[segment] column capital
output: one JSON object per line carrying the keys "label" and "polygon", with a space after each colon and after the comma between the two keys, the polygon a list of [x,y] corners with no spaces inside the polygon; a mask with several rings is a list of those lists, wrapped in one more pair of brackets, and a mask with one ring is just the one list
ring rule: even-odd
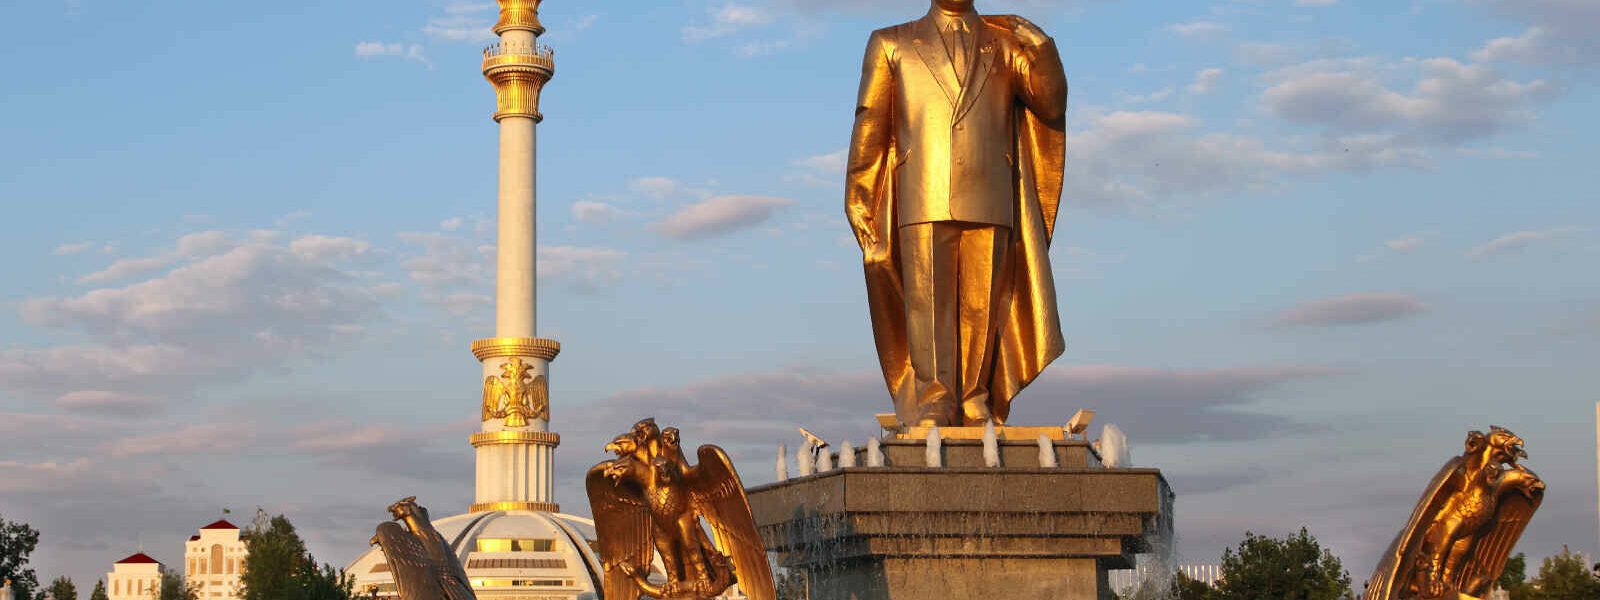
{"label": "column capital", "polygon": [[525,357],[551,361],[558,355],[562,346],[557,340],[540,338],[497,337],[477,340],[471,343],[472,352],[478,360],[483,361],[491,358],[506,357]]}

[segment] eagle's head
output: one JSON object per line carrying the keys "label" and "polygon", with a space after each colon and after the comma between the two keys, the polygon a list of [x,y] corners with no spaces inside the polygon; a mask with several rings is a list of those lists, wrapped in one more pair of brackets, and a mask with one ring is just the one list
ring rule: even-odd
{"label": "eagle's head", "polygon": [[632,427],[631,432],[638,444],[643,445],[659,440],[661,431],[653,418],[647,418],[639,421]]}
{"label": "eagle's head", "polygon": [[390,505],[387,509],[395,520],[404,520],[410,517],[419,516],[426,518],[426,510],[417,504],[415,495],[400,500]]}
{"label": "eagle's head", "polygon": [[639,447],[637,440],[630,434],[617,435],[611,442],[605,445],[604,449],[620,457],[626,456],[634,453]]}

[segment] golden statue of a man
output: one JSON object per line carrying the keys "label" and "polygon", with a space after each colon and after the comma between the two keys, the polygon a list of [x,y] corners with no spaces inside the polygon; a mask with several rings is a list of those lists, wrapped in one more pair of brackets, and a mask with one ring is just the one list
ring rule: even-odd
{"label": "golden statue of a man", "polygon": [[847,167],[846,212],[863,252],[871,315],[880,362],[901,423],[924,425],[979,425],[990,419],[1003,424],[1012,398],[1064,350],[1047,252],[1061,194],[1065,146],[1066,80],[1054,40],[1021,16],[979,16],[971,0],[932,0],[931,10],[920,19],[873,32],[867,46]]}

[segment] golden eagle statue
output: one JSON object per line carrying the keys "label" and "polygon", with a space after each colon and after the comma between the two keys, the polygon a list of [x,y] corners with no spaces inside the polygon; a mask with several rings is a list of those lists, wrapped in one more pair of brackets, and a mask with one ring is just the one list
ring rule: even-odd
{"label": "golden eagle statue", "polygon": [[1385,553],[1367,585],[1364,600],[1417,600],[1482,598],[1503,569],[1509,555],[1544,496],[1545,484],[1535,473],[1516,461],[1527,456],[1522,439],[1503,427],[1493,426],[1488,434],[1474,430],[1467,435],[1464,453],[1447,461],[1427,487],[1407,523]]}
{"label": "golden eagle statue", "polygon": [[388,510],[395,520],[380,523],[370,543],[379,545],[391,570],[401,600],[476,600],[468,579],[457,557],[441,534],[432,526],[427,510],[416,503],[414,496],[405,498],[389,506]]}
{"label": "golden eagle statue", "polygon": [[501,375],[486,377],[483,389],[482,420],[487,421],[494,418],[505,418],[505,427],[525,427],[529,419],[549,419],[549,412],[547,379],[542,375],[528,373],[533,368],[518,358],[513,357],[500,365]]}
{"label": "golden eagle statue", "polygon": [[[604,597],[608,600],[637,600],[641,595],[667,600],[708,600],[737,582],[750,600],[776,600],[775,586],[742,484],[727,454],[715,445],[702,445],[698,451],[699,464],[690,466],[681,449],[677,428],[660,429],[653,419],[643,419],[604,447],[618,457],[597,464],[588,471],[586,485],[597,532],[597,545],[604,568]],[[653,554],[659,554],[665,573],[664,583],[649,579]],[[703,518],[711,527],[714,545],[699,521]]]}

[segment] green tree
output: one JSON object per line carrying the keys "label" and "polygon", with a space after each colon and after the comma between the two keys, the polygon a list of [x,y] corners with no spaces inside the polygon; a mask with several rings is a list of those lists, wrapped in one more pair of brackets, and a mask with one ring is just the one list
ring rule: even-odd
{"label": "green tree", "polygon": [[64,576],[60,576],[53,581],[49,587],[49,594],[52,600],[78,600],[78,594],[75,585],[69,577]]}
{"label": "green tree", "polygon": [[1501,589],[1511,590],[1521,586],[1526,582],[1526,554],[1520,552],[1508,558],[1508,559],[1496,583]]}
{"label": "green tree", "polygon": [[160,576],[160,586],[158,594],[158,600],[198,600],[199,594],[196,586],[187,582],[181,574],[163,567]]}
{"label": "green tree", "polygon": [[1288,536],[1280,540],[1248,532],[1237,548],[1224,550],[1221,568],[1221,578],[1215,590],[1214,600],[1257,600],[1261,599],[1308,600],[1337,600],[1351,596],[1350,578],[1339,559],[1322,547],[1304,527],[1297,534]]}
{"label": "green tree", "polygon": [[89,600],[109,600],[107,592],[103,580],[97,580],[97,581],[91,593]]}
{"label": "green tree", "polygon": [[244,600],[350,600],[353,596],[353,580],[331,565],[319,565],[309,552],[290,521],[282,515],[270,516],[259,508],[252,525],[244,534],[247,552],[241,579],[241,595]]}
{"label": "green tree", "polygon": [[1170,596],[1171,600],[1209,600],[1214,594],[1214,590],[1204,582],[1191,578],[1179,571],[1172,579],[1172,588]]}
{"label": "green tree", "polygon": [[23,523],[7,521],[0,515],[0,581],[10,581],[14,598],[20,600],[32,599],[39,588],[37,577],[33,570],[27,566],[32,551],[37,547],[40,532]]}
{"label": "green tree", "polygon": [[1592,600],[1600,597],[1600,582],[1585,564],[1580,556],[1563,547],[1561,554],[1545,558],[1541,565],[1538,575],[1530,582],[1532,592],[1528,597],[1533,600]]}
{"label": "green tree", "polygon": [[1508,558],[1505,566],[1496,581],[1495,586],[1508,592],[1512,600],[1532,600],[1532,591],[1526,579],[1526,566],[1527,558],[1525,553],[1520,552]]}

